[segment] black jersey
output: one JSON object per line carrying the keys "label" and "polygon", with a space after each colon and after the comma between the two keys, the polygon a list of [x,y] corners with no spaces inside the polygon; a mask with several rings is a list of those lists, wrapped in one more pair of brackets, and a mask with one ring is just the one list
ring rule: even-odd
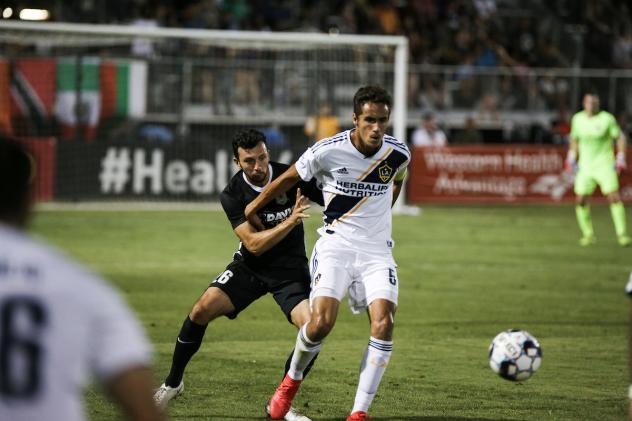
{"label": "black jersey", "polygon": [[[307,264],[303,223],[293,228],[284,239],[270,249],[259,256],[252,255],[241,242],[238,257],[244,260],[249,267],[263,274],[267,273],[273,273],[280,268],[290,269]],[[316,186],[316,180],[312,179],[309,183],[301,181],[288,190],[285,194],[272,200],[257,213],[266,229],[271,228],[284,221],[291,215],[296,199],[296,191],[299,186],[303,195],[315,202],[323,205],[322,191]],[[220,195],[221,204],[231,224],[234,229],[246,221],[245,210],[247,204],[254,200],[262,189],[247,182],[243,171],[239,171],[231,179],[229,183]],[[290,167],[282,163],[270,162],[271,180],[275,179]]]}

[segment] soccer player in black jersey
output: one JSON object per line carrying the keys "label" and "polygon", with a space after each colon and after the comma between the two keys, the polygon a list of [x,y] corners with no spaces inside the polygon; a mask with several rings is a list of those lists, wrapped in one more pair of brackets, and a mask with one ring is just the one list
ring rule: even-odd
{"label": "soccer player in black jersey", "polygon": [[[304,239],[303,218],[308,216],[305,212],[309,207],[309,199],[323,205],[323,196],[315,181],[298,183],[284,195],[277,198],[261,209],[258,214],[264,226],[264,230],[257,231],[246,218],[244,213],[246,205],[256,198],[263,188],[287,169],[287,165],[270,161],[265,137],[261,132],[250,129],[237,132],[232,142],[235,163],[240,168],[220,195],[221,204],[240,242],[240,248],[234,255],[233,261],[215,279],[195,304],[182,326],[176,342],[170,371],[163,384],[156,392],[154,398],[157,404],[163,408],[184,390],[183,376],[186,365],[200,347],[208,323],[222,315],[233,319],[253,302],[267,293],[271,293],[288,320],[298,328],[309,321],[309,310],[310,277]],[[292,409],[284,419],[291,421],[310,421]],[[286,373],[292,358],[291,354],[286,363]]]}

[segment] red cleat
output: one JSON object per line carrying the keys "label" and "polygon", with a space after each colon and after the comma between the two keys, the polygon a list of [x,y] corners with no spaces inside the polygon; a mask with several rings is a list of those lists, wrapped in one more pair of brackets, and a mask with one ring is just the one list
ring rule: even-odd
{"label": "red cleat", "polygon": [[283,380],[276,390],[270,401],[270,409],[269,414],[271,419],[276,420],[284,419],[285,416],[291,408],[292,401],[298,390],[302,380],[294,380],[286,374]]}
{"label": "red cleat", "polygon": [[357,411],[347,416],[347,421],[363,421],[368,420],[373,418],[369,416],[368,416],[366,412],[361,411]]}

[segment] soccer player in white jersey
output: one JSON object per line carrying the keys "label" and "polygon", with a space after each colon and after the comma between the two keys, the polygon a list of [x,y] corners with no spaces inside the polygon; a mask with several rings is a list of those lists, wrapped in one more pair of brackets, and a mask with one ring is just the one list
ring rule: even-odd
{"label": "soccer player in white jersey", "polygon": [[288,410],[303,378],[303,370],[320,349],[323,340],[333,329],[341,300],[348,294],[352,310],[368,309],[370,324],[370,340],[360,366],[359,382],[353,407],[347,421],[364,421],[392,353],[394,318],[398,295],[398,282],[395,262],[392,256],[391,221],[391,207],[398,197],[410,158],[410,152],[404,143],[385,134],[391,111],[391,97],[382,87],[366,86],[359,89],[354,96],[353,122],[354,128],[318,142],[304,153],[287,171],[264,189],[246,209],[246,216],[256,227],[262,227],[255,213],[268,202],[286,191],[299,180],[308,180],[314,177],[322,184],[325,197],[324,226],[319,229],[320,237],[313,250],[310,265],[312,280],[312,291],[310,296],[311,318],[299,331],[290,369],[270,400],[270,414],[272,419],[281,419]]}
{"label": "soccer player in white jersey", "polygon": [[19,143],[0,137],[0,420],[15,421],[82,421],[86,419],[82,403],[85,383],[93,376],[105,387],[120,406],[126,420],[141,421],[163,421],[164,417],[154,404],[152,397],[152,380],[149,369],[151,349],[142,328],[117,293],[95,275],[48,247],[25,236],[23,232],[29,218],[31,206],[31,187],[34,170],[32,161]]}

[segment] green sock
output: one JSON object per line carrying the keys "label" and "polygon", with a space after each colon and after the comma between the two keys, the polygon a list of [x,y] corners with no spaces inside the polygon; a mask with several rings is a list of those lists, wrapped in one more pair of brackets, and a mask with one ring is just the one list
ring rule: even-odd
{"label": "green sock", "polygon": [[615,229],[617,236],[622,236],[627,235],[626,220],[625,210],[622,202],[610,203],[610,210],[612,218],[614,223]]}
{"label": "green sock", "polygon": [[583,206],[577,205],[575,208],[577,221],[580,229],[582,233],[583,237],[593,237],[594,235],[590,207],[587,205]]}

